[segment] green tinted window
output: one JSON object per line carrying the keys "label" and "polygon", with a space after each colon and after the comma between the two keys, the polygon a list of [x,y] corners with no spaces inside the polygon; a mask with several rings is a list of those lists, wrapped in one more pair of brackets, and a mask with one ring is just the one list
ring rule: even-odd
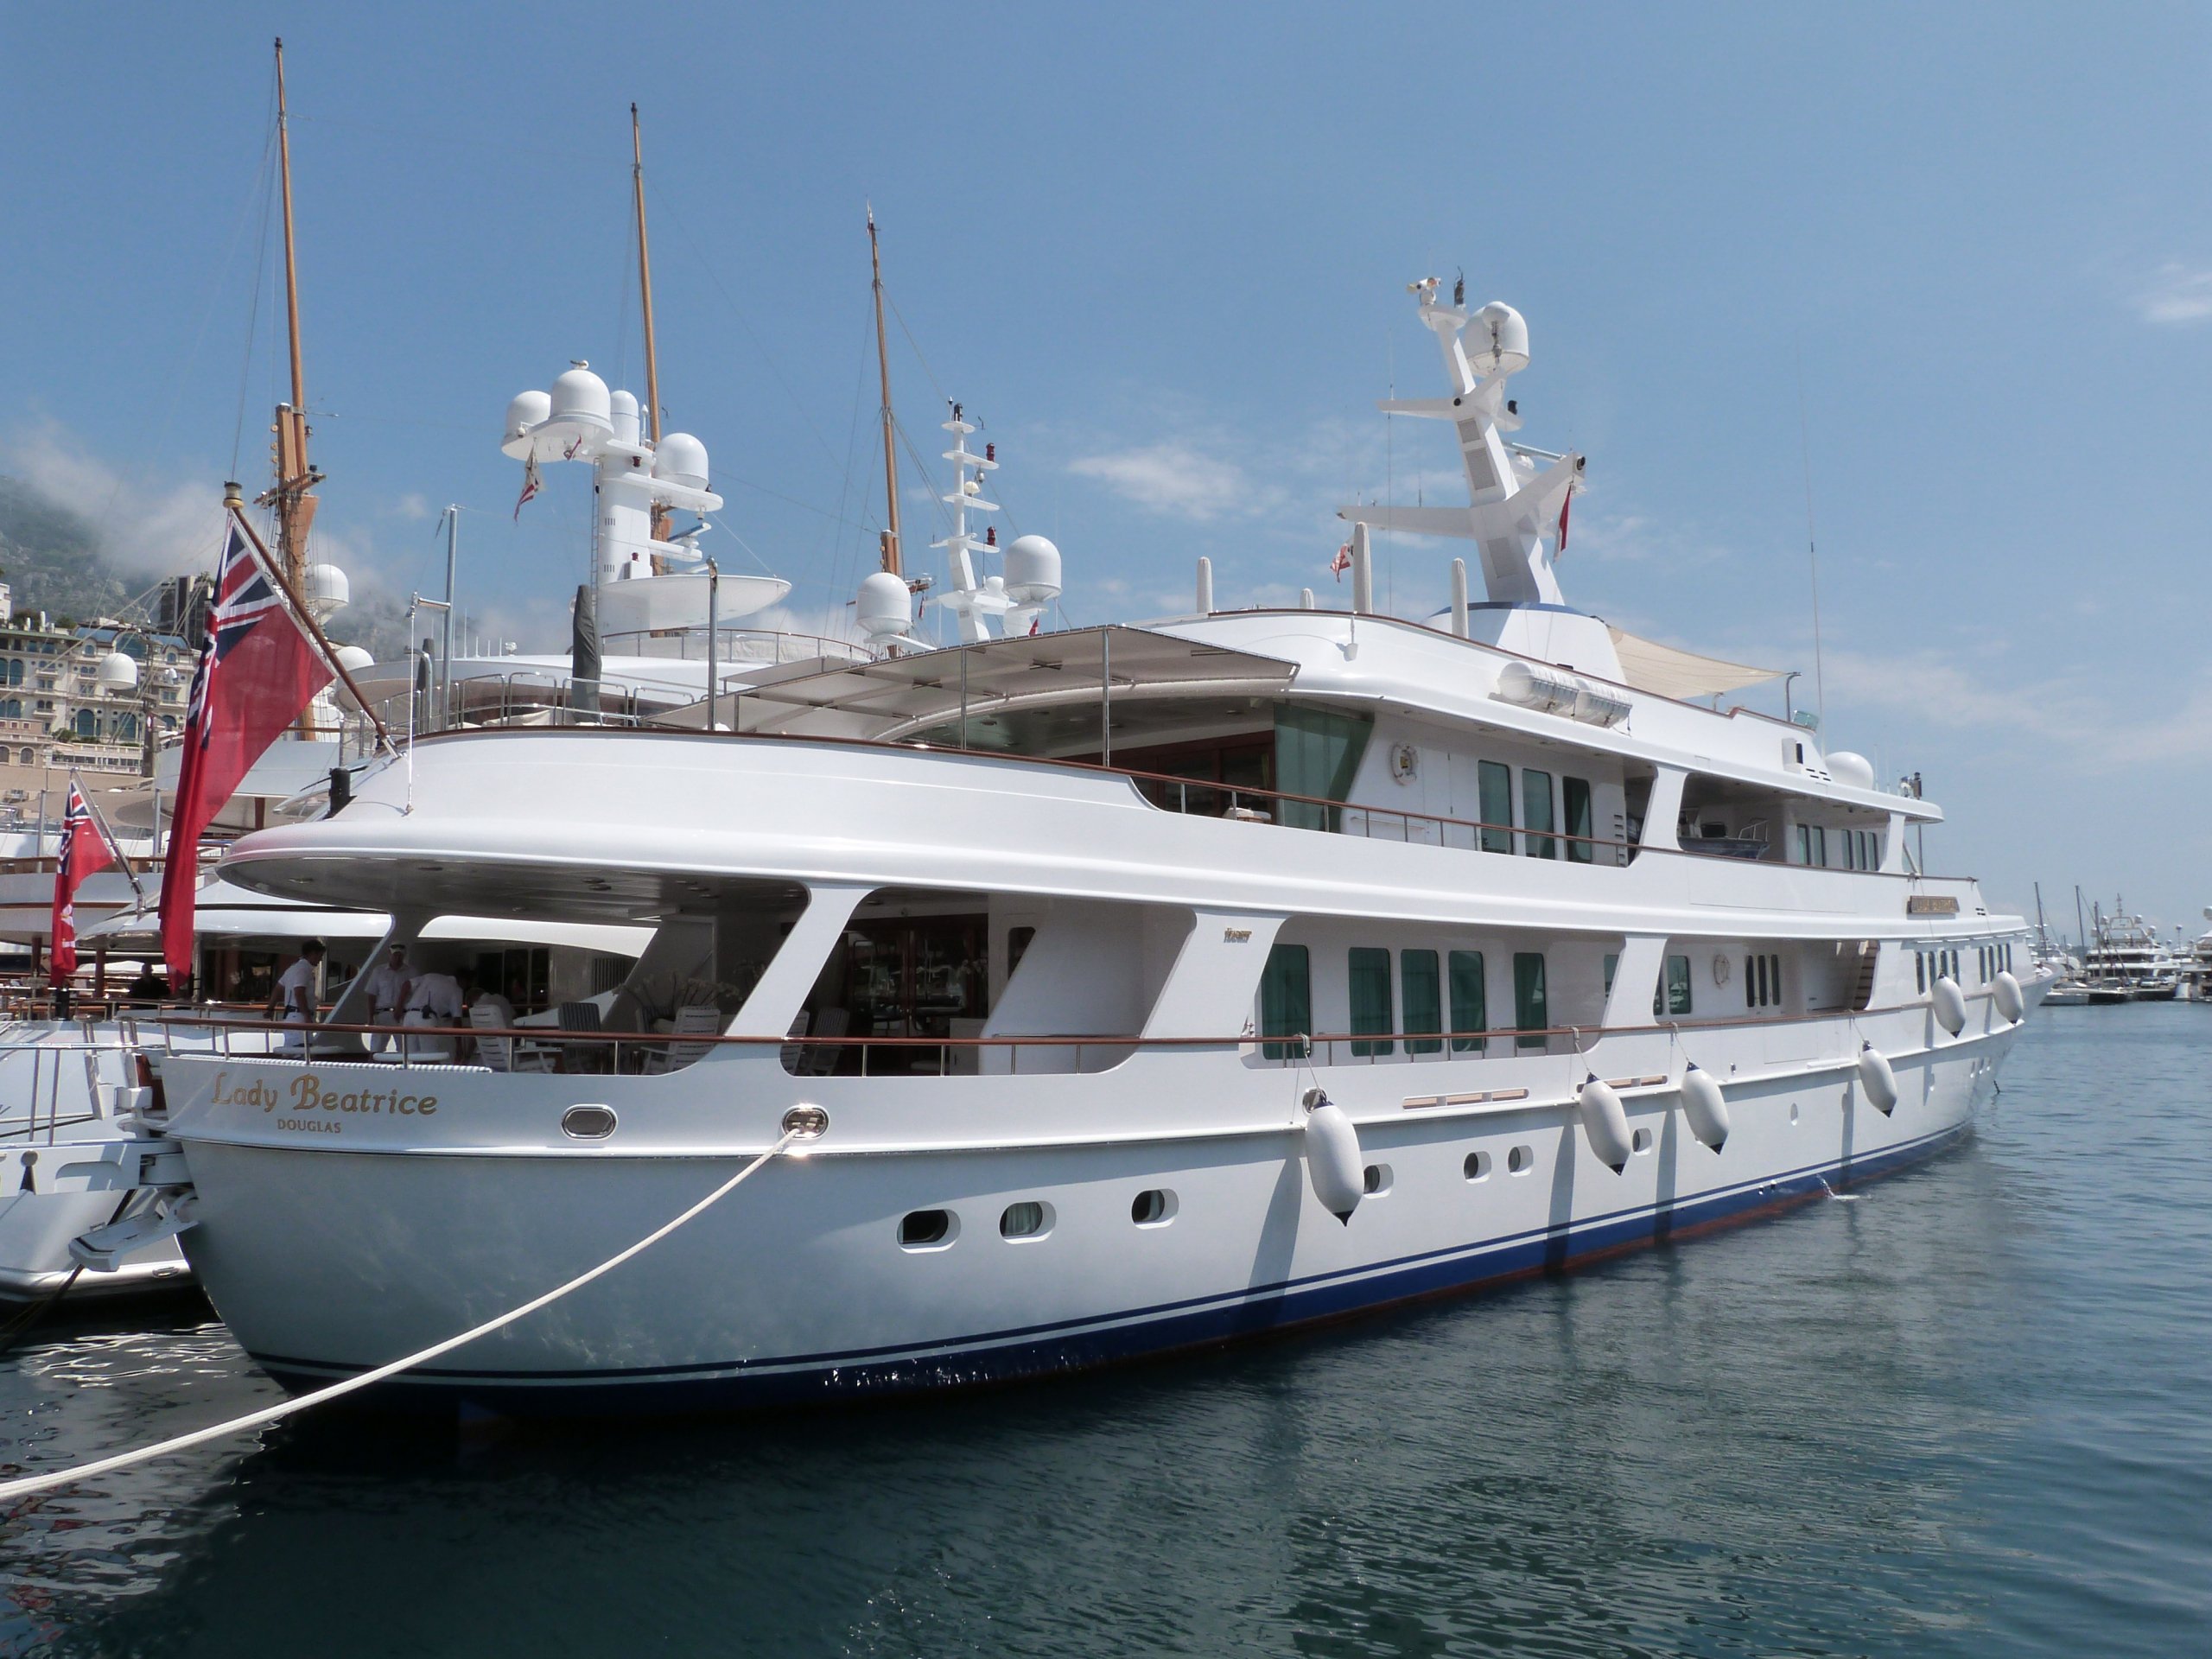
{"label": "green tinted window", "polygon": [[[1351,1032],[1356,1035],[1381,1035],[1386,1038],[1394,1032],[1390,952],[1385,949],[1354,947],[1348,953]],[[1394,1043],[1388,1041],[1353,1041],[1351,1046],[1354,1056],[1389,1055],[1394,1052]]]}
{"label": "green tinted window", "polygon": [[[1264,969],[1260,995],[1260,1034],[1266,1038],[1297,1038],[1312,1033],[1309,952],[1306,946],[1277,944],[1272,950]],[[1305,1045],[1287,1042],[1272,1042],[1262,1045],[1264,1058],[1277,1059],[1304,1055]]]}
{"label": "green tinted window", "polygon": [[1565,832],[1571,837],[1582,837],[1566,842],[1566,855],[1568,861],[1593,862],[1595,849],[1588,837],[1594,836],[1592,791],[1588,780],[1571,777],[1561,779]]}
{"label": "green tinted window", "polygon": [[[1367,717],[1285,706],[1276,709],[1275,741],[1275,786],[1287,794],[1341,802],[1348,794],[1372,724]],[[1340,830],[1342,810],[1306,802],[1281,801],[1279,822],[1294,827]]]}
{"label": "green tinted window", "polygon": [[1653,1009],[1655,1018],[1686,1015],[1692,1012],[1691,964],[1687,955],[1671,955],[1666,957],[1661,986],[1655,993]]}
{"label": "green tinted window", "polygon": [[1545,958],[1541,952],[1516,953],[1514,959],[1516,1012],[1516,1026],[1522,1034],[1516,1038],[1516,1046],[1542,1048],[1547,1039],[1541,1034],[1548,1025]]}
{"label": "green tinted window", "polygon": [[[1527,768],[1522,771],[1523,827],[1531,832],[1549,832],[1555,829],[1551,773]],[[1557,857],[1557,844],[1549,833],[1530,834],[1527,838],[1525,850],[1529,856],[1549,859]]]}
{"label": "green tinted window", "polygon": [[1480,831],[1481,849],[1487,852],[1511,853],[1514,844],[1510,827],[1513,822],[1511,779],[1510,769],[1502,762],[1483,761],[1478,763],[1479,818],[1486,827]]}
{"label": "green tinted window", "polygon": [[1418,1035],[1424,1033],[1440,1033],[1443,1028],[1438,952],[1432,950],[1411,950],[1400,952],[1402,1019],[1408,1053],[1432,1053],[1442,1051],[1441,1038]]}
{"label": "green tinted window", "polygon": [[[1484,959],[1479,952],[1452,950],[1447,960],[1452,1030],[1459,1033],[1478,1033],[1488,1030]],[[1484,1040],[1478,1035],[1459,1035],[1452,1039],[1453,1052],[1481,1051]]]}

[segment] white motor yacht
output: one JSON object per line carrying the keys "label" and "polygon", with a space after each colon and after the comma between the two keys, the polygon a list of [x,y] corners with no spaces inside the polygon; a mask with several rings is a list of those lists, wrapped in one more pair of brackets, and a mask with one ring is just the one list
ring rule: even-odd
{"label": "white motor yacht", "polygon": [[[342,1000],[315,1056],[145,1048],[166,1100],[143,1096],[152,1196],[238,1341],[288,1387],[345,1378],[471,1329],[615,1256],[773,1152],[746,1185],[603,1278],[386,1385],[391,1398],[552,1413],[819,1399],[1027,1376],[1229,1340],[1541,1271],[1753,1216],[1916,1163],[1958,1141],[2030,1010],[2013,965],[2025,924],[1989,910],[1974,879],[1919,872],[1907,842],[1943,814],[1793,722],[1692,701],[1764,673],[1637,639],[1567,601],[1554,567],[1562,510],[1584,463],[1522,447],[1509,383],[1529,364],[1522,319],[1421,284],[1417,312],[1443,353],[1444,395],[1393,407],[1445,423],[1471,490],[1462,507],[1349,508],[1351,607],[1216,610],[1203,567],[1193,613],[1144,625],[1045,630],[1060,558],[1049,543],[970,533],[988,463],[955,409],[945,592],[962,642],[933,649],[908,633],[899,575],[871,575],[858,614],[878,647],[868,659],[766,667],[685,729],[565,709],[424,736],[404,765],[366,772],[335,815],[244,836],[221,869],[243,891],[378,910],[409,944],[454,912],[653,929],[637,975],[687,988],[672,1032],[568,1021],[525,1069],[368,1056],[359,998]],[[664,469],[583,383],[510,416],[510,453],[581,460],[642,480],[598,530],[602,560],[645,552],[657,480],[703,492],[703,467]],[[1411,622],[1372,609],[1370,529],[1471,541],[1484,596],[1439,560],[1437,614]]]}

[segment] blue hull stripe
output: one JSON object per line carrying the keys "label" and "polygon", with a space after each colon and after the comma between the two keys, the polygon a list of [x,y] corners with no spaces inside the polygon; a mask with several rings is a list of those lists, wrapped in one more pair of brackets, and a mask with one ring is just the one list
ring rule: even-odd
{"label": "blue hull stripe", "polygon": [[[1668,1206],[1630,1208],[1577,1223],[1213,1295],[920,1344],[636,1370],[510,1370],[425,1369],[378,1386],[366,1396],[379,1406],[450,1410],[462,1402],[521,1414],[668,1411],[785,1404],[1019,1379],[1173,1352],[1356,1315],[1403,1302],[1465,1291],[1694,1234],[1800,1203],[1829,1188],[1829,1177],[1853,1185],[1926,1160],[1969,1132],[1969,1121],[1869,1155],[1783,1172]],[[301,1391],[367,1368],[256,1353],[250,1356],[283,1385]]]}

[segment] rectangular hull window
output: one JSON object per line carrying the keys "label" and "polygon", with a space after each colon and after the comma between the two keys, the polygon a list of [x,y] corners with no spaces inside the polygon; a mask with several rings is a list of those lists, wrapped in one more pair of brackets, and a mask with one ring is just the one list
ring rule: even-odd
{"label": "rectangular hull window", "polygon": [[1387,949],[1355,947],[1348,952],[1351,1030],[1357,1037],[1382,1036],[1383,1040],[1354,1040],[1350,1046],[1355,1058],[1392,1054],[1395,1046],[1388,1038],[1394,1029],[1392,1001],[1390,952]]}
{"label": "rectangular hull window", "polygon": [[1545,957],[1540,952],[1516,953],[1514,959],[1516,1010],[1516,1025],[1522,1034],[1516,1037],[1516,1046],[1522,1048],[1544,1048],[1547,1040],[1543,1033],[1548,1025]]}
{"label": "rectangular hull window", "polygon": [[1557,857],[1556,843],[1550,833],[1555,829],[1551,773],[1526,768],[1522,773],[1524,825],[1531,833],[1527,838],[1526,851],[1529,856],[1548,859]]}
{"label": "rectangular hull window", "polygon": [[1590,838],[1594,835],[1592,791],[1587,780],[1571,777],[1562,779],[1561,786],[1566,833],[1570,838],[1565,845],[1567,861],[1587,863],[1594,861],[1595,849]]}
{"label": "rectangular hull window", "polygon": [[1514,822],[1510,769],[1502,762],[1483,761],[1478,763],[1479,815],[1484,828],[1480,831],[1481,849],[1486,852],[1511,854],[1514,840],[1509,826]]}
{"label": "rectangular hull window", "polygon": [[1690,1014],[1693,1001],[1690,958],[1686,955],[1670,955],[1666,959],[1662,985],[1655,994],[1653,1010],[1655,1017],[1677,1017]]}
{"label": "rectangular hull window", "polygon": [[1403,1030],[1407,1035],[1407,1050],[1412,1054],[1440,1052],[1444,1045],[1437,1034],[1442,1032],[1441,988],[1438,952],[1432,950],[1409,950],[1400,952]]}
{"label": "rectangular hull window", "polygon": [[[1260,1001],[1260,1029],[1262,1038],[1291,1039],[1312,1033],[1309,952],[1306,946],[1278,944],[1272,949],[1262,976]],[[1304,1057],[1304,1046],[1297,1042],[1276,1041],[1262,1043],[1263,1057],[1272,1059]]]}
{"label": "rectangular hull window", "polygon": [[[1484,959],[1479,952],[1456,950],[1448,953],[1448,968],[1452,1029],[1458,1033],[1478,1033],[1488,1030]],[[1455,1052],[1483,1051],[1484,1041],[1479,1035],[1455,1035],[1451,1045]]]}

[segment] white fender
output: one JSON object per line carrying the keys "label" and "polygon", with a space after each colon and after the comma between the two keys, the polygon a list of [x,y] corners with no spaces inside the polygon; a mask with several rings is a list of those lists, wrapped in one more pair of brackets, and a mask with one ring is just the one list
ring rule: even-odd
{"label": "white fender", "polygon": [[1966,1004],[1960,985],[1948,975],[1937,977],[1930,995],[1930,1003],[1938,1023],[1950,1034],[1955,1036],[1961,1033],[1967,1020]]}
{"label": "white fender", "polygon": [[2009,970],[1999,972],[1993,984],[1993,1000],[1999,1013],[2010,1023],[2018,1024],[2023,1017],[2025,1007],[2024,994],[2018,980]]}
{"label": "white fender", "polygon": [[1886,1116],[1892,1111],[1899,1096],[1893,1069],[1884,1055],[1868,1042],[1863,1046],[1856,1064],[1861,1089],[1870,1103]]}
{"label": "white fender", "polygon": [[1624,1109],[1616,1090],[1591,1074],[1579,1093],[1580,1117],[1594,1153],[1618,1173],[1624,1170],[1630,1154],[1630,1137]]}
{"label": "white fender", "polygon": [[1310,1184],[1324,1207],[1346,1226],[1364,1192],[1363,1159],[1356,1128],[1346,1115],[1317,1088],[1306,1095],[1308,1111],[1304,1128],[1305,1150]]}
{"label": "white fender", "polygon": [[1722,1149],[1730,1130],[1730,1121],[1724,1094],[1717,1079],[1692,1063],[1685,1070],[1680,1090],[1685,1117],[1694,1136],[1716,1153]]}

